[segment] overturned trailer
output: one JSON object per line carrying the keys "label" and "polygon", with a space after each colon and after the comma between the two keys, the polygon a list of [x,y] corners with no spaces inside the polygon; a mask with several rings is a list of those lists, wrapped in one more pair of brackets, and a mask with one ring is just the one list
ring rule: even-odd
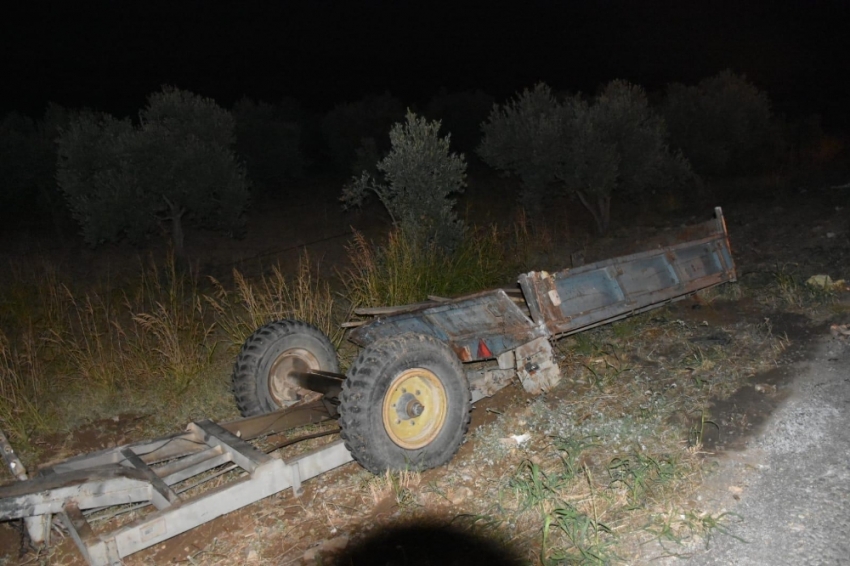
{"label": "overturned trailer", "polygon": [[[313,326],[294,320],[277,321],[261,327],[244,343],[233,368],[233,391],[244,418],[223,425],[208,421],[190,423],[183,433],[78,456],[44,468],[30,478],[1,432],[2,454],[19,481],[0,487],[0,520],[23,519],[33,542],[48,543],[53,517],[59,518],[91,565],[119,564],[122,558],[289,487],[297,493],[303,481],[354,460],[375,473],[390,469],[437,467],[452,458],[464,439],[473,402],[497,392],[517,378],[528,393],[537,394],[557,385],[561,375],[550,341],[649,310],[737,278],[722,211],[717,208],[713,219],[678,232],[669,243],[641,252],[553,273],[534,271],[519,276],[517,288],[491,290],[452,299],[436,298],[414,305],[358,310],[370,320],[354,323],[348,339],[363,348],[345,376],[340,371],[334,348],[326,336]],[[95,532],[89,520],[93,512],[120,505],[124,509],[155,508],[109,532]],[[334,418],[339,422],[339,429],[303,435],[262,450],[250,441]],[[341,438],[289,460],[275,455],[274,448],[333,432]],[[215,476],[229,479],[222,485],[188,497],[184,493]]]}

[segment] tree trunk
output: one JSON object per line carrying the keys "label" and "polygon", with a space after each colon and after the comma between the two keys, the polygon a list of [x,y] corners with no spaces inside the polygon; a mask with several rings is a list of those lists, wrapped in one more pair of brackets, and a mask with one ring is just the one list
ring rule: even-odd
{"label": "tree trunk", "polygon": [[602,220],[601,224],[597,226],[599,234],[603,235],[607,233],[610,227],[610,208],[611,196],[600,196],[597,200],[597,204],[599,211],[599,215]]}
{"label": "tree trunk", "polygon": [[600,235],[605,235],[609,229],[610,221],[610,203],[611,199],[610,195],[597,197],[594,203],[580,190],[575,190],[578,196],[580,201],[591,214],[596,224],[597,233]]}
{"label": "tree trunk", "polygon": [[172,241],[174,248],[174,252],[177,258],[181,260],[185,260],[184,234],[182,224],[182,217],[186,210],[172,202],[168,198],[163,197],[169,208],[170,214],[170,218],[172,225]]}

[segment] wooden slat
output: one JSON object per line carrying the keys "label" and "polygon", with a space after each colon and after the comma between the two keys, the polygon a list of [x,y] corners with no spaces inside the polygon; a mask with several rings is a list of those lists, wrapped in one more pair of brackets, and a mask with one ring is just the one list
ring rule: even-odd
{"label": "wooden slat", "polygon": [[179,496],[150,468],[129,448],[121,452],[125,459],[126,463],[143,474],[152,487],[151,502],[159,509],[165,508],[179,501]]}
{"label": "wooden slat", "polygon": [[224,452],[230,453],[232,461],[250,473],[254,471],[257,467],[272,460],[271,457],[210,420],[206,420],[196,423],[190,423],[188,428],[196,434],[198,438],[211,446],[220,446]]}

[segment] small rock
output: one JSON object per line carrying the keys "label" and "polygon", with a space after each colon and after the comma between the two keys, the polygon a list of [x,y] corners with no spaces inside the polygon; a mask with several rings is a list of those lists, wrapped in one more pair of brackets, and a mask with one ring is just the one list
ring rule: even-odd
{"label": "small rock", "polygon": [[246,558],[246,562],[250,563],[254,563],[259,562],[259,556],[257,552],[257,551],[252,549],[248,553]]}
{"label": "small rock", "polygon": [[461,503],[472,496],[473,494],[472,490],[467,487],[463,486],[458,488],[450,490],[447,495],[447,498],[452,504],[457,505]]}
{"label": "small rock", "polygon": [[342,535],[337,537],[324,541],[321,546],[322,550],[328,552],[337,552],[343,550],[348,546],[349,542],[349,537],[345,535]]}

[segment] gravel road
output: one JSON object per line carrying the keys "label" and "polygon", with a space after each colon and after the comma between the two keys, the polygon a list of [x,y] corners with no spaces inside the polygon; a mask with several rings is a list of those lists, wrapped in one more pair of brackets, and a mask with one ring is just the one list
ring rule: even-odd
{"label": "gravel road", "polygon": [[748,439],[745,450],[726,452],[719,460],[720,469],[710,477],[701,496],[707,507],[727,510],[725,524],[731,537],[716,532],[707,549],[701,544],[689,560],[673,559],[668,564],[707,565],[850,565],[850,337],[832,337],[825,326],[822,333],[808,344],[805,359],[785,367],[789,379],[784,386],[788,395],[755,435]]}

